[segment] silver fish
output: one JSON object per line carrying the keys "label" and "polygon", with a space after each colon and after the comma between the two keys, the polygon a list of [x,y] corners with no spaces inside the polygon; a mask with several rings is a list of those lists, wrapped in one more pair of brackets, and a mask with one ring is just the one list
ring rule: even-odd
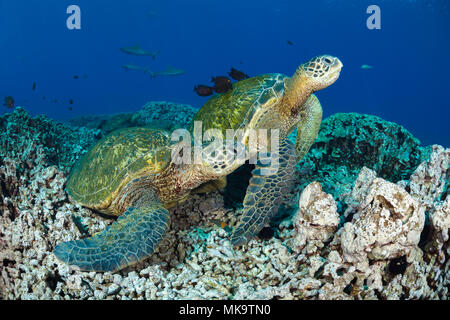
{"label": "silver fish", "polygon": [[175,76],[184,74],[186,72],[183,70],[174,68],[170,66],[168,66],[168,68],[166,70],[157,72],[153,72],[149,70],[150,69],[145,70],[151,77],[152,78],[159,76]]}
{"label": "silver fish", "polygon": [[139,45],[135,45],[137,46],[119,48],[121,51],[127,54],[142,56],[152,56],[153,61],[160,52],[159,50],[153,52],[142,49]]}
{"label": "silver fish", "polygon": [[144,70],[145,72],[146,68],[134,65],[135,64],[125,64],[127,65],[122,65],[122,69],[123,68],[128,71],[129,70]]}

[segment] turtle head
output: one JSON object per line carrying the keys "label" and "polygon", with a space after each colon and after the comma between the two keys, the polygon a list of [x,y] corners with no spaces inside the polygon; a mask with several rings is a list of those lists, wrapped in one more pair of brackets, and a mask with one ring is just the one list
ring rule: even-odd
{"label": "turtle head", "polygon": [[338,78],[343,65],[339,59],[335,57],[328,55],[323,55],[314,58],[299,67],[299,69],[296,73],[300,73],[300,76],[304,76],[305,85],[310,88],[313,92],[323,89],[334,83]]}
{"label": "turtle head", "polygon": [[292,77],[285,80],[285,92],[281,106],[281,112],[287,117],[294,116],[300,112],[302,107],[312,93],[325,88],[334,83],[338,78],[343,65],[341,61],[337,58],[329,55],[322,55],[314,58],[304,64],[300,65]]}

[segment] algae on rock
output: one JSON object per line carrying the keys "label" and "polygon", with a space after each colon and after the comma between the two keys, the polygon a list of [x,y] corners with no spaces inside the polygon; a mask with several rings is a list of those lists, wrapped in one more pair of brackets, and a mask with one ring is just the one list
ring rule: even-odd
{"label": "algae on rock", "polygon": [[100,129],[105,135],[117,129],[129,127],[156,127],[172,131],[179,128],[187,128],[197,110],[193,106],[162,101],[147,102],[141,109],[133,113],[121,113],[110,115],[91,115],[74,118],[69,120],[69,124],[75,127],[85,127],[93,129]]}
{"label": "algae on rock", "polygon": [[[32,117],[24,108],[18,107],[12,112],[0,116],[0,166],[2,159],[8,157],[13,158],[18,157],[26,166],[27,162],[41,145],[42,147],[45,160],[51,164],[55,165],[68,172],[82,154],[102,136],[100,131],[96,130],[90,130],[85,128],[76,130],[66,125],[54,121],[43,115]],[[23,170],[19,166],[18,171]]]}
{"label": "algae on rock", "polygon": [[[86,128],[72,129],[43,117],[32,118],[21,108],[0,119],[0,299],[318,299],[448,299],[450,203],[448,192],[450,150],[435,146],[429,160],[416,167],[427,152],[409,133],[396,141],[382,141],[380,137],[391,137],[405,129],[371,116],[347,115],[350,119],[325,120],[317,142],[302,162],[300,169],[303,184],[309,184],[300,198],[300,209],[294,221],[284,220],[279,226],[279,233],[269,240],[254,239],[243,247],[232,248],[224,223],[233,228],[239,210],[225,208],[223,195],[218,192],[206,195],[195,194],[184,203],[171,209],[171,227],[161,245],[149,259],[113,274],[80,271],[57,260],[52,252],[57,243],[101,231],[113,221],[71,202],[63,188],[68,174],[53,164],[69,169],[80,155],[104,133]],[[429,206],[430,233],[421,247],[418,236],[423,226],[423,206]],[[339,202],[347,204],[347,227],[338,228]],[[368,140],[370,132],[376,141],[365,146],[361,138],[354,135],[358,122]],[[365,166],[387,175],[391,169],[393,175],[383,180]],[[336,131],[337,137],[333,137],[336,124],[352,127]],[[145,124],[157,120],[151,116],[143,120]],[[177,118],[169,111],[159,116]],[[390,154],[376,148],[380,146],[390,150]],[[395,185],[386,181],[391,180],[402,180]],[[395,152],[395,145],[404,152]],[[373,234],[376,243],[367,237]]]}
{"label": "algae on rock", "polygon": [[395,183],[400,180],[408,179],[419,164],[427,158],[431,151],[429,147],[425,148],[420,146],[420,141],[400,125],[387,121],[375,116],[355,113],[337,113],[327,118],[323,121],[317,138],[310,151],[298,164],[302,189],[310,182],[316,180],[320,182],[325,192],[332,194],[337,201],[339,194],[351,192],[350,186],[356,179],[360,170],[365,166],[375,171],[379,177]]}

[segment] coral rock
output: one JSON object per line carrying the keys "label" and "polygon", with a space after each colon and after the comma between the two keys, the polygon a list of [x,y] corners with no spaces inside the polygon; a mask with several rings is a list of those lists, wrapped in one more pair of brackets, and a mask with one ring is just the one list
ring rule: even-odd
{"label": "coral rock", "polygon": [[302,193],[299,200],[299,209],[296,216],[294,218],[293,222],[297,232],[297,235],[293,242],[292,246],[298,250],[305,246],[308,241],[323,242],[327,241],[334,233],[339,223],[339,217],[336,204],[332,196],[322,191],[321,185],[317,182],[313,182],[306,187]]}
{"label": "coral rock", "polygon": [[183,128],[187,127],[197,110],[193,107],[189,105],[180,104],[162,101],[156,101],[154,102],[149,102],[143,106],[140,110],[134,113],[120,113],[112,115],[91,115],[74,118],[69,120],[69,125],[76,127],[84,127],[92,129],[99,129],[105,135],[115,130],[128,127],[141,126],[145,127],[149,126],[162,128],[171,131],[178,128]]}
{"label": "coral rock", "polygon": [[445,242],[449,240],[450,218],[450,199],[448,196],[445,201],[441,205],[437,206],[433,212],[430,217],[431,223],[435,232],[439,233],[440,242]]}
{"label": "coral rock", "polygon": [[445,149],[441,146],[433,145],[432,152],[428,161],[421,163],[412,175],[410,179],[410,193],[426,205],[427,209],[430,209],[435,201],[439,201],[439,198],[443,192],[450,175],[449,171],[450,157],[450,148]]}
{"label": "coral rock", "polygon": [[376,178],[372,182],[368,191],[367,196],[361,204],[360,209],[354,217],[352,222],[344,225],[341,242],[344,258],[348,262],[364,261],[367,257],[374,260],[379,260],[395,258],[407,254],[412,248],[416,247],[420,239],[420,235],[424,225],[425,218],[424,214],[425,208],[419,204],[419,202],[408,194],[405,190],[394,184],[386,181],[380,178]]}
{"label": "coral rock", "polygon": [[366,166],[376,172],[378,176],[392,182],[408,179],[418,165],[429,156],[429,148],[420,147],[420,141],[399,124],[387,121],[375,116],[355,113],[337,113],[327,118],[322,122],[318,137],[308,153],[299,164],[302,172],[302,183],[300,189],[311,181],[319,181],[325,192],[332,194],[336,200],[339,195],[350,191],[349,187],[354,181],[362,167]]}
{"label": "coral rock", "polygon": [[[408,181],[425,152],[415,139],[398,125],[368,116],[351,114],[331,117],[326,120],[315,145],[305,159],[301,174],[305,185],[294,220],[285,219],[279,224],[280,232],[268,241],[254,240],[239,248],[232,248],[227,231],[220,227],[224,222],[232,227],[239,211],[225,206],[223,196],[218,192],[192,195],[186,202],[170,209],[171,225],[159,248],[146,260],[113,274],[81,271],[57,260],[52,252],[56,244],[95,233],[107,227],[113,221],[71,202],[64,190],[67,174],[76,161],[104,132],[83,127],[75,129],[55,122],[43,116],[32,117],[21,107],[13,112],[0,117],[0,299],[311,299],[448,299],[449,267],[449,219],[448,174],[444,160],[449,151],[435,145],[432,157],[420,166]],[[102,118],[92,128],[99,126],[106,130],[140,120],[144,126],[156,121],[174,120],[176,126],[187,122],[195,110],[167,102],[152,102],[142,111],[123,118],[117,116],[102,124]],[[422,244],[417,245],[424,223],[423,207],[427,207],[430,223],[423,234]],[[340,229],[338,212],[344,212],[349,222]],[[377,174],[394,182],[402,181],[396,185],[377,178]],[[411,190],[411,196],[404,189]]]}

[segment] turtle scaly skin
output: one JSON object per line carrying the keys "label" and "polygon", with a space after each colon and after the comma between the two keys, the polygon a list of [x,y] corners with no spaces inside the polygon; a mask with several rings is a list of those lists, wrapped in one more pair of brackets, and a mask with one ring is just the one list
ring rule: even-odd
{"label": "turtle scaly skin", "polygon": [[[206,102],[194,117],[193,121],[202,121],[203,131],[216,128],[222,130],[225,135],[225,129],[234,129],[247,128],[251,125],[258,128],[258,123],[250,124],[254,122],[262,121],[265,117],[259,114],[255,117],[258,112],[263,110],[270,111],[270,106],[279,101],[284,96],[284,82],[287,76],[280,74],[265,74],[237,82],[233,86],[233,90],[223,94],[216,95]],[[279,128],[279,124],[274,120],[273,128]],[[264,124],[265,129],[269,124]],[[190,129],[193,130],[193,122]]]}
{"label": "turtle scaly skin", "polygon": [[153,175],[165,169],[170,162],[171,153],[170,144],[170,136],[167,132],[145,128],[126,128],[112,133],[98,142],[76,165],[72,171],[67,184],[67,192],[74,200],[94,209],[116,215],[121,214],[116,207],[111,205],[112,201],[117,198],[118,192],[134,178],[146,175]]}
{"label": "turtle scaly skin", "polygon": [[[118,130],[105,137],[92,147],[76,165],[67,182],[67,190],[70,198],[84,206],[119,217],[115,222],[100,232],[88,238],[60,243],[54,250],[56,258],[85,270],[94,271],[116,271],[140,261],[151,255],[162,238],[169,225],[169,213],[167,209],[187,199],[191,193],[205,192],[224,187],[226,176],[242,164],[242,159],[235,159],[236,147],[234,143],[225,145],[225,152],[217,152],[212,141],[203,152],[199,163],[179,162],[180,157],[196,155],[183,141],[174,143],[169,133],[163,130],[148,128],[129,128]],[[338,78],[343,64],[337,58],[326,55],[317,57],[300,66],[291,78],[281,74],[267,74],[243,80],[233,85],[233,91],[213,96],[197,113],[190,128],[190,133],[196,133],[195,121],[201,121],[201,133],[216,128],[225,138],[227,129],[240,130],[243,135],[237,135],[239,144],[246,148],[245,161],[254,155],[248,151],[268,149],[268,158],[260,157],[253,172],[244,202],[242,218],[230,237],[233,245],[242,245],[261,230],[278,209],[281,197],[289,191],[292,186],[295,166],[299,158],[304,156],[316,138],[322,115],[322,109],[318,100],[313,93],[330,85]],[[271,133],[279,145],[271,149],[271,145],[252,138],[253,129],[277,129],[277,133]],[[297,125],[297,141],[295,146],[286,138]]]}
{"label": "turtle scaly skin", "polygon": [[[295,164],[307,153],[317,136],[322,118],[322,109],[319,101],[313,93],[330,85],[336,81],[339,76],[343,64],[335,57],[324,55],[315,58],[300,66],[291,78],[285,75],[273,73],[258,76],[241,81],[233,85],[233,90],[225,94],[212,97],[199,111],[194,117],[191,129],[192,131],[196,120],[201,122],[204,131],[214,128],[220,129],[225,138],[227,129],[243,129],[245,133],[240,138],[239,143],[245,146],[248,150],[264,148],[271,152],[270,146],[256,144],[249,139],[251,129],[279,129],[280,150],[273,150],[272,155],[276,161],[277,170],[268,175],[261,175],[261,171],[266,170],[267,164],[257,163],[244,200],[243,216],[231,236],[232,245],[242,245],[260,231],[276,213],[279,207],[281,198],[292,188]],[[233,160],[226,164],[226,169],[221,174],[229,174],[242,164]],[[297,138],[295,147],[288,141],[287,137],[293,130],[297,125]]]}
{"label": "turtle scaly skin", "polygon": [[167,209],[185,200],[191,191],[214,177],[205,173],[196,165],[177,165],[172,163],[171,154],[174,149],[169,133],[160,129],[142,128],[127,128],[115,131],[98,142],[86,154],[77,164],[70,175],[66,188],[71,200],[110,215],[120,216],[116,221],[101,232],[89,238],[61,243],[53,250],[56,257],[63,261],[77,266],[83,270],[108,271],[115,271],[131,265],[149,256],[154,250],[166,231],[169,221],[169,213]]}

